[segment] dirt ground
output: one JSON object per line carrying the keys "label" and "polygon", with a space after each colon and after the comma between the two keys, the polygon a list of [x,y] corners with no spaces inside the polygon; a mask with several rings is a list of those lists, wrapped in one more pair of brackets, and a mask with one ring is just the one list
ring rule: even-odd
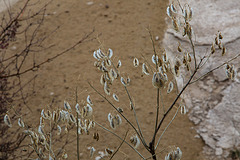
{"label": "dirt ground", "polygon": [[[156,98],[156,91],[151,84],[151,77],[141,76],[141,68],[133,68],[132,61],[134,57],[139,58],[140,62],[143,62],[142,54],[149,62],[153,51],[148,31],[149,27],[154,37],[158,36],[159,40],[155,42],[158,51],[162,48],[161,43],[166,27],[165,19],[166,15],[167,0],[96,0],[92,1],[82,0],[54,0],[48,5],[44,24],[39,32],[43,35],[48,34],[58,26],[60,26],[59,30],[46,40],[46,44],[55,44],[55,47],[47,50],[36,55],[39,62],[56,54],[74,44],[86,34],[95,29],[94,35],[90,38],[98,37],[98,39],[91,40],[83,43],[79,46],[49,63],[43,66],[36,72],[27,73],[22,80],[26,81],[34,75],[38,75],[34,85],[35,94],[28,98],[28,104],[34,112],[32,113],[26,108],[22,109],[28,114],[25,119],[34,126],[38,126],[40,113],[41,109],[46,108],[51,104],[54,108],[63,107],[63,101],[67,100],[70,104],[74,105],[75,101],[75,88],[78,87],[79,95],[79,99],[84,99],[90,94],[94,104],[94,119],[101,124],[109,128],[107,117],[108,112],[115,113],[113,109],[90,88],[87,82],[88,81],[103,93],[102,88],[99,82],[100,72],[93,66],[94,60],[92,53],[100,47],[106,50],[109,48],[113,49],[115,61],[122,60],[122,65],[121,72],[130,76],[131,80],[131,84],[129,90],[134,99],[137,109],[137,115],[146,141],[150,142],[154,128],[154,123]],[[196,134],[193,124],[189,121],[188,116],[179,114],[174,121],[165,134],[158,148],[158,157],[162,159],[173,145],[181,148],[184,160],[200,160],[204,159],[201,154],[203,144],[202,140],[194,137]],[[89,136],[84,135],[80,137],[80,141],[81,159],[89,159],[89,151],[86,147],[93,146],[98,151],[102,151],[106,148],[116,149],[121,141],[109,133],[98,127],[96,127],[100,135],[100,140],[96,142],[92,139],[91,132]],[[121,106],[124,110],[124,114],[135,124],[133,114],[129,109],[126,95],[120,84],[113,89],[119,96],[120,102],[115,104]],[[124,144],[114,159],[141,159],[134,151]],[[69,159],[76,159],[76,137],[75,132],[71,132],[69,138],[72,142],[65,146]],[[122,137],[130,127],[123,120],[123,125],[115,131]],[[176,95],[174,94],[169,95],[163,94],[164,106],[169,106]],[[146,157],[151,156],[141,145],[138,150]],[[174,109],[173,113],[167,117],[168,123],[177,109]],[[13,8],[19,8],[23,2],[18,2]],[[129,130],[128,138],[134,134],[133,130]],[[41,0],[39,3],[42,5],[48,0]],[[17,45],[21,45],[21,37],[16,37],[20,40]],[[37,5],[32,7],[38,9]],[[54,146],[56,150],[58,146]]]}

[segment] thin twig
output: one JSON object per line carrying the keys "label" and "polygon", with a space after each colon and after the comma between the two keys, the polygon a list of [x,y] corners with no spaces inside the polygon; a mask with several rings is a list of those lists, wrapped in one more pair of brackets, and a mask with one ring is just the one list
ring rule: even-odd
{"label": "thin twig", "polygon": [[[103,95],[94,87],[89,83],[91,82],[88,82],[88,83],[92,89],[94,89],[98,95],[99,95],[104,99],[118,112],[127,122],[135,131],[138,136],[141,137],[140,134],[134,125],[116,108],[118,107],[114,107],[116,106],[112,103]],[[140,139],[144,145],[144,143],[143,140],[140,138]]]}
{"label": "thin twig", "polygon": [[190,84],[194,83],[199,80],[205,77],[210,73],[218,69],[224,65],[234,60],[240,56],[240,53],[238,54],[234,57],[229,60],[214,68],[201,76],[192,81]]}
{"label": "thin twig", "polygon": [[30,71],[33,71],[41,66],[46,63],[48,63],[60,56],[68,52],[77,46],[82,43],[89,37],[93,34],[94,30],[91,31],[91,32],[86,35],[80,40],[70,47],[61,52],[54,56],[49,58],[46,60],[38,64],[36,64],[30,68],[27,69],[21,72],[19,72],[12,74],[8,75],[0,76],[0,79],[5,78],[7,78],[16,76],[24,74]]}
{"label": "thin twig", "polygon": [[116,154],[119,150],[123,144],[127,136],[128,132],[128,130],[125,134],[125,135],[121,143],[116,150],[112,155],[109,160],[111,160]]}
{"label": "thin twig", "polygon": [[95,121],[96,124],[105,130],[109,132],[121,140],[125,142],[123,143],[125,143],[136,152],[139,156],[145,160],[145,159],[135,148],[122,138],[120,136],[106,128],[100,124]]}
{"label": "thin twig", "polygon": [[162,137],[170,125],[176,117],[181,106],[179,106],[175,114],[172,119],[166,127],[162,133],[155,147],[155,151],[156,150],[159,144]]}

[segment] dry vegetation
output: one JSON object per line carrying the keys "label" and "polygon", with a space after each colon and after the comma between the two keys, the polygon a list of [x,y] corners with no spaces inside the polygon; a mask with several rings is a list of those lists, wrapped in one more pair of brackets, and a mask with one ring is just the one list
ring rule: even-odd
{"label": "dry vegetation", "polygon": [[[74,101],[68,102],[64,100],[63,107],[49,106],[41,108],[38,124],[30,124],[24,120],[25,112],[18,107],[11,105],[18,97],[24,103],[31,114],[31,107],[27,106],[26,98],[30,95],[24,92],[24,87],[31,84],[37,76],[34,76],[27,82],[23,84],[21,78],[25,73],[32,72],[36,72],[39,67],[55,59],[73,49],[84,41],[89,39],[93,32],[88,33],[82,38],[71,46],[48,58],[40,61],[36,58],[39,51],[51,49],[53,45],[47,45],[43,42],[50,36],[53,36],[59,27],[44,36],[37,35],[39,30],[43,24],[46,10],[48,4],[43,5],[37,12],[33,12],[27,8],[31,7],[30,0],[25,3],[23,8],[13,16],[9,10],[8,18],[2,17],[1,46],[1,76],[0,74],[2,96],[1,103],[1,123],[4,119],[5,125],[1,125],[2,136],[7,137],[9,130],[18,134],[17,141],[8,138],[2,142],[2,159],[13,158],[17,158],[13,152],[20,147],[28,150],[23,157],[45,159],[68,159],[67,147],[74,148],[77,155],[77,159],[81,159],[81,136],[86,136],[92,144],[89,148],[89,158],[100,159],[113,159],[117,156],[127,158],[121,150],[127,147],[131,149],[130,153],[134,153],[135,157],[142,159],[151,159],[180,160],[182,156],[181,146],[169,145],[166,147],[162,144],[163,136],[167,138],[166,131],[179,113],[186,114],[186,109],[182,95],[189,85],[203,78],[208,74],[224,65],[227,78],[235,80],[236,76],[236,72],[234,68],[230,63],[240,55],[237,55],[231,59],[226,59],[223,63],[197,78],[196,73],[204,67],[204,64],[208,63],[209,58],[215,54],[221,54],[223,58],[226,53],[226,49],[222,43],[223,36],[218,32],[208,53],[204,54],[196,53],[193,39],[194,33],[191,25],[191,21],[193,17],[193,10],[188,4],[182,5],[178,0],[171,3],[167,8],[167,14],[172,21],[173,27],[175,31],[180,33],[189,40],[189,44],[192,50],[187,52],[179,42],[177,56],[172,59],[164,49],[156,47],[153,35],[149,28],[148,31],[152,46],[152,55],[150,61],[148,55],[140,55],[131,60],[136,71],[138,80],[131,78],[131,74],[124,67],[121,61],[112,49],[105,49],[98,36],[96,37],[100,44],[99,48],[92,53],[95,60],[94,65],[98,72],[99,80],[89,79],[88,84],[93,90],[89,92],[99,96],[105,102],[104,115],[108,121],[103,123],[98,121],[98,114],[101,112],[95,112],[95,109],[101,101],[88,95],[82,100],[82,91],[78,85],[74,91]],[[139,106],[138,99],[144,99],[141,94],[146,89],[141,87],[142,91],[136,94],[139,90],[132,90],[131,86],[139,82],[141,81],[142,86],[152,90],[151,101],[148,105],[152,112],[151,118],[153,123],[144,130],[142,129],[143,123],[147,123],[138,114]],[[25,44],[19,53],[10,51],[9,46],[17,34],[23,37]],[[95,144],[100,140],[101,134],[114,136],[118,141],[110,142],[106,141],[101,144],[105,149],[97,155],[95,151],[100,149],[95,149]],[[179,76],[183,76],[187,80],[182,88],[177,85],[176,80]],[[72,142],[69,138],[69,134],[75,135],[76,146],[66,146]],[[15,130],[8,129],[6,126],[11,127],[18,124],[19,128]],[[163,101],[170,96],[173,97],[170,103]],[[145,136],[145,131],[150,132],[150,136]],[[17,84],[11,83],[17,79]],[[143,147],[143,153],[138,149]],[[38,6],[41,2],[34,4]]]}

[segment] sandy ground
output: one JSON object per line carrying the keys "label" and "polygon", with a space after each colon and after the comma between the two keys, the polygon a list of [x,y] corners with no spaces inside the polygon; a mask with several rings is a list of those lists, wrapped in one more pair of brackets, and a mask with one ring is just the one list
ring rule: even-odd
{"label": "sandy ground", "polygon": [[[108,128],[107,115],[110,112],[114,113],[113,109],[105,102],[91,89],[87,83],[88,80],[98,89],[102,91],[102,87],[99,83],[100,74],[97,69],[93,67],[94,59],[92,56],[93,51],[102,46],[105,50],[112,48],[114,52],[115,61],[121,59],[123,65],[120,72],[127,74],[131,77],[131,84],[129,88],[137,107],[137,115],[142,128],[145,139],[149,141],[152,137],[154,126],[156,91],[151,84],[151,77],[141,76],[141,68],[135,69],[132,64],[133,57],[138,57],[143,63],[142,53],[149,61],[153,52],[149,34],[146,29],[150,28],[154,36],[160,36],[160,41],[155,41],[158,51],[161,47],[161,40],[164,34],[165,29],[166,7],[169,1],[161,0],[133,0],[129,1],[113,0],[95,0],[92,4],[85,0],[80,1],[76,0],[55,0],[47,6],[46,14],[48,14],[40,31],[42,35],[47,34],[58,26],[61,28],[47,40],[45,44],[54,44],[57,46],[36,55],[39,62],[49,57],[54,55],[67,48],[83,37],[87,33],[91,32],[94,27],[95,30],[93,38],[100,34],[99,38],[91,41],[85,42],[66,54],[43,66],[37,72],[25,74],[22,81],[26,81],[34,75],[38,75],[34,86],[35,94],[28,98],[28,104],[34,112],[32,113],[25,108],[28,115],[25,119],[34,126],[38,126],[40,112],[42,108],[47,108],[48,105],[52,104],[53,108],[61,108],[65,99],[71,104],[75,103],[75,88],[78,87],[79,92],[79,99],[86,99],[87,95],[90,94],[94,104],[94,119]],[[183,152],[183,160],[202,160],[201,152],[203,144],[202,139],[193,138],[196,134],[193,128],[193,124],[189,121],[187,115],[181,115],[179,114],[165,134],[158,148],[159,153],[158,157],[163,158],[171,146],[179,146]],[[108,147],[116,149],[120,142],[117,138],[99,128],[94,128],[100,133],[100,140],[97,142],[92,139],[91,135],[87,136],[84,135],[80,137],[80,141],[81,159],[89,159],[89,151],[86,147],[93,146],[99,151],[101,151]],[[134,122],[133,114],[129,109],[126,95],[120,85],[113,88],[119,96],[121,106],[129,119]],[[124,144],[114,159],[140,159],[140,157],[126,145]],[[73,131],[68,139],[75,141],[66,146],[66,151],[69,155],[69,159],[76,159],[76,136]],[[175,98],[175,94],[170,95],[163,94],[164,106],[169,106],[171,101]],[[115,132],[122,136],[130,127],[123,121],[123,125]],[[140,146],[138,151],[146,157],[151,155],[145,151],[144,146]],[[16,45],[21,45],[21,41],[24,37],[17,37],[19,41]],[[20,2],[16,4],[15,8],[18,8],[23,4]],[[130,129],[128,138],[135,132]],[[41,5],[47,2],[46,0],[41,0]],[[170,121],[171,116],[166,120]],[[36,10],[38,6],[34,6]],[[164,151],[160,150],[167,149]]]}

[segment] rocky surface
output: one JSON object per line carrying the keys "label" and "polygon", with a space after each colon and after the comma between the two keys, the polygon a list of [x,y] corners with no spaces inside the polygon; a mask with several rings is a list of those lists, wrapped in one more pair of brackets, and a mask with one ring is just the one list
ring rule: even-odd
{"label": "rocky surface", "polygon": [[[239,147],[240,141],[240,95],[239,93],[240,85],[239,81],[232,81],[227,79],[225,73],[224,68],[222,67],[201,80],[190,86],[184,95],[184,97],[186,104],[189,109],[189,118],[196,126],[196,130],[205,143],[204,152],[208,159],[220,159],[229,158],[230,151]],[[210,52],[211,45],[218,31],[222,32],[223,38],[222,42],[226,47],[228,52],[223,58],[217,49],[216,52],[209,60],[209,62],[198,72],[197,77],[200,76],[238,54],[239,54],[238,46],[240,46],[240,0],[234,0],[227,1],[223,0],[196,0],[188,2],[194,11],[194,16],[191,24],[194,30],[194,42],[198,60],[203,55]],[[188,42],[187,37],[183,38],[181,33],[177,33],[172,28],[170,21],[169,22],[169,28],[165,34],[164,45],[168,46],[167,51],[173,60],[177,53],[178,42],[180,42],[183,48],[184,49],[191,53],[190,43]],[[185,74],[184,78],[178,78],[179,86],[180,89],[189,76],[190,75]],[[239,59],[237,59],[229,64],[235,65],[238,71],[239,64],[238,66]],[[184,4],[188,1],[182,0],[181,3]]]}
{"label": "rocky surface", "polygon": [[19,0],[1,0],[0,3],[0,12],[4,11],[5,10],[7,9],[5,8],[11,8],[11,6],[12,6]]}

